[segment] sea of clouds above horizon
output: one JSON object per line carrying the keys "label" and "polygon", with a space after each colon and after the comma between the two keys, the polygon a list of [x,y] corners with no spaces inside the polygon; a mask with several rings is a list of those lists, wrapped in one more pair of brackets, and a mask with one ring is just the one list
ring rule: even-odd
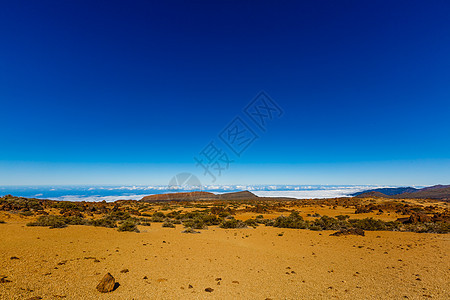
{"label": "sea of clouds above horizon", "polygon": [[[100,202],[100,201],[113,202],[119,200],[140,200],[145,196],[157,194],[179,192],[188,192],[194,190],[189,188],[169,189],[165,186],[75,186],[43,187],[35,186],[33,187],[0,187],[0,195],[11,194],[15,196],[32,197],[42,199],[46,199],[64,201],[77,201]],[[350,185],[346,186],[314,185],[260,185],[256,186],[244,185],[226,185],[218,186],[205,186],[202,190],[218,194],[222,193],[248,190],[261,197],[285,197],[301,199],[316,199],[342,197],[347,197],[354,193],[370,189],[386,187],[389,186],[357,185],[359,186]]]}

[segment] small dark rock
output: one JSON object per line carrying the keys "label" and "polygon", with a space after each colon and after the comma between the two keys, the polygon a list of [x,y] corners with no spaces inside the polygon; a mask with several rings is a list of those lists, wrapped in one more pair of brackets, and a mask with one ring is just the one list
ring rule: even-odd
{"label": "small dark rock", "polygon": [[115,286],[115,280],[113,276],[109,273],[107,273],[101,280],[97,286],[97,290],[102,293],[105,293],[113,291]]}
{"label": "small dark rock", "polygon": [[205,291],[208,292],[212,292],[215,290],[211,288],[206,288]]}

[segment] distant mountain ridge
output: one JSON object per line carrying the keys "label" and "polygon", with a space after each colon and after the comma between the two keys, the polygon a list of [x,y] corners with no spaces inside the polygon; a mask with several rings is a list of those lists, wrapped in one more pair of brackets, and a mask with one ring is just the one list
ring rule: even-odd
{"label": "distant mountain ridge", "polygon": [[397,188],[380,188],[362,191],[363,192],[358,192],[350,195],[352,196],[356,196],[367,193],[374,192],[383,193],[381,194],[392,196],[392,195],[396,195],[404,193],[409,193],[414,192],[420,190],[412,187],[399,187]]}
{"label": "distant mountain ridge", "polygon": [[375,197],[403,198],[424,199],[433,199],[450,201],[450,185],[436,185],[434,186],[427,187],[420,189],[410,187],[390,188],[384,188],[369,190],[353,194],[352,196],[359,197]]}
{"label": "distant mountain ridge", "polygon": [[194,192],[189,192],[173,193],[159,194],[142,197],[141,201],[145,202],[164,201],[186,201],[209,200],[241,200],[258,198],[259,197],[249,191],[231,192],[230,193],[216,194],[209,192],[203,192],[198,191]]}

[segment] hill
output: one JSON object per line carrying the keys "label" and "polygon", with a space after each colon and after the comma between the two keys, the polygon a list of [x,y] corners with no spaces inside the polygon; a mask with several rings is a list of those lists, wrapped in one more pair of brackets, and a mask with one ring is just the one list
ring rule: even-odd
{"label": "hill", "polygon": [[167,201],[189,201],[212,200],[243,200],[257,198],[258,196],[248,191],[232,192],[230,193],[216,194],[209,192],[201,192],[197,191],[195,192],[191,192],[173,193],[153,195],[143,197],[140,201],[146,202]]}
{"label": "hill", "polygon": [[408,198],[429,199],[434,199],[450,201],[450,185],[438,185],[436,186],[429,187],[410,193],[403,193],[399,195],[393,196],[396,198]]}
{"label": "hill", "polygon": [[416,189],[411,187],[391,188],[384,188],[380,189],[368,190],[354,194],[352,195],[359,198],[364,197],[379,197],[400,198],[423,199],[433,199],[450,201],[450,185],[436,185],[420,189]]}
{"label": "hill", "polygon": [[400,187],[398,188],[382,188],[367,190],[360,192],[356,192],[358,193],[351,194],[351,196],[356,196],[368,193],[373,192],[381,193],[388,196],[396,195],[404,193],[409,193],[414,192],[420,190],[412,187]]}

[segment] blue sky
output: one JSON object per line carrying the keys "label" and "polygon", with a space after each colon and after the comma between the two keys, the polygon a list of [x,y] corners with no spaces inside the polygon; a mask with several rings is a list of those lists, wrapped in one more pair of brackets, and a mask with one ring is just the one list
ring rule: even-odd
{"label": "blue sky", "polygon": [[[424,185],[450,182],[450,83],[450,4],[446,1],[378,1],[371,3],[364,1],[193,1],[146,1],[127,3],[120,1],[30,1],[2,3],[0,9],[0,112],[0,185],[25,184],[165,184],[178,172],[194,172],[206,185],[212,181],[193,160],[212,140],[234,161],[217,178],[216,184],[242,183],[317,184],[375,184]],[[262,131],[242,111],[262,89],[284,110],[282,116],[267,123],[267,131]],[[237,115],[260,137],[238,157],[217,137]]]}

